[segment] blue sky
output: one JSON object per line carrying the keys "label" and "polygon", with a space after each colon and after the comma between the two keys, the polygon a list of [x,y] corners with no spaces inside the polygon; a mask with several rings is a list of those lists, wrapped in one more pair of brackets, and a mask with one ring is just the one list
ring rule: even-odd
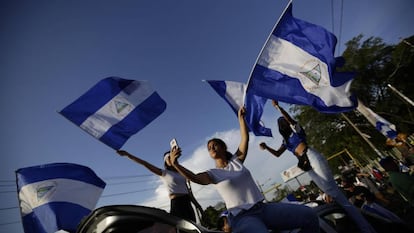
{"label": "blue sky", "polygon": [[[17,202],[14,171],[18,168],[56,162],[69,162],[89,166],[108,183],[98,206],[113,204],[142,204],[168,209],[169,205],[165,190],[158,179],[142,167],[118,155],[111,149],[90,136],[59,115],[58,111],[81,95],[99,80],[111,76],[140,80],[148,80],[167,103],[167,109],[162,115],[128,141],[122,148],[156,165],[161,166],[163,152],[168,149],[170,139],[175,137],[183,150],[182,162],[197,172],[215,166],[206,151],[206,140],[216,136],[223,137],[231,151],[235,150],[239,140],[236,116],[227,105],[203,79],[213,79],[246,82],[260,50],[288,1],[274,0],[238,0],[216,1],[185,0],[177,1],[155,0],[140,1],[132,0],[67,1],[59,0],[17,1],[7,0],[0,3],[0,71],[1,105],[3,109],[1,124],[2,157],[0,173],[0,232],[23,232]],[[333,32],[340,39],[338,45],[341,52],[345,47],[344,43],[362,32],[366,36],[377,36],[392,44],[398,43],[400,39],[414,34],[412,25],[414,4],[411,0],[352,0],[344,1],[341,24],[341,0],[298,0],[293,2],[293,16],[322,26]],[[278,116],[268,103],[263,118],[265,125],[273,129],[274,138],[251,137],[250,150],[246,164],[259,184],[265,189],[272,184],[281,182],[280,173],[297,162],[288,152],[278,160],[259,150],[258,143],[265,140],[270,146],[279,147],[280,143],[275,120]],[[212,186],[202,187],[194,185],[193,189],[204,208],[221,200]]]}

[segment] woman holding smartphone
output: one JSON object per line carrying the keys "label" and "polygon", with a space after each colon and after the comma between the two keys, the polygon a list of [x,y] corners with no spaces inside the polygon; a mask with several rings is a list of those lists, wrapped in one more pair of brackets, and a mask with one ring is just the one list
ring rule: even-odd
{"label": "woman holding smartphone", "polygon": [[224,201],[229,214],[227,217],[231,226],[233,232],[258,233],[268,233],[268,229],[275,230],[283,230],[301,228],[301,233],[315,233],[319,232],[319,225],[318,218],[315,212],[309,207],[301,205],[282,203],[265,203],[263,195],[258,188],[250,172],[244,165],[248,150],[249,136],[247,126],[245,119],[245,109],[241,108],[238,113],[238,117],[240,126],[241,140],[237,151],[233,154],[227,151],[227,146],[221,139],[215,138],[208,141],[207,146],[208,152],[215,163],[215,168],[208,169],[207,171],[196,174],[181,165],[177,160],[181,153],[180,148],[172,149],[170,156],[171,162],[178,172],[193,182],[203,185],[213,184]]}
{"label": "woman holding smartphone", "polygon": [[170,153],[169,151],[164,154],[164,169],[159,168],[146,161],[135,156],[126,151],[122,150],[118,150],[117,153],[122,156],[124,156],[145,167],[154,174],[159,176],[168,189],[170,201],[170,213],[176,216],[189,220],[196,222],[195,213],[191,205],[192,202],[202,216],[203,211],[201,205],[197,202],[192,193],[188,185],[186,178],[180,175],[171,164],[169,157]]}

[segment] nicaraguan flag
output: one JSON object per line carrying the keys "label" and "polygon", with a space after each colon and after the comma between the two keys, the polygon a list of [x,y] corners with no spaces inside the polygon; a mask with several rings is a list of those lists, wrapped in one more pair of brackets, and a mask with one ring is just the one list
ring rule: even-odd
{"label": "nicaraguan flag", "polygon": [[147,81],[128,80],[115,77],[110,77],[102,80],[75,101],[63,109],[60,113],[68,119],[93,136],[112,148],[116,150],[120,149],[129,138],[147,125],[160,115],[166,108],[166,103],[151,87]]}
{"label": "nicaraguan flag", "polygon": [[397,137],[397,133],[396,128],[394,124],[392,124],[382,117],[377,114],[369,108],[365,106],[362,102],[358,100],[358,102],[357,111],[361,113],[373,126],[385,136],[388,138],[394,139]]}
{"label": "nicaraguan flag", "polygon": [[260,54],[249,79],[247,92],[271,99],[293,104],[306,105],[312,106],[320,112],[329,113],[335,113],[347,111],[356,108],[356,98],[349,92],[354,73],[341,73],[335,72],[337,61],[334,56],[334,52],[336,43],[336,37],[325,29],[321,27],[293,17],[292,14],[292,2],[290,2],[278,22]]}
{"label": "nicaraguan flag", "polygon": [[16,172],[16,179],[21,213],[24,230],[27,233],[50,233],[62,230],[70,232],[75,232],[80,221],[94,209],[99,198],[106,184],[89,168],[81,165],[66,163],[55,163],[18,169]]}
{"label": "nicaraguan flag", "polygon": [[[252,94],[247,95],[244,97],[246,89],[246,85],[243,83],[231,81],[206,80],[210,85],[229,105],[237,116],[238,114],[238,109],[245,104],[247,114],[246,115],[246,121],[249,126],[250,130],[257,136],[272,136],[271,130],[268,128],[266,128],[262,125],[260,120],[263,113],[263,108],[266,102],[266,99]],[[245,97],[245,103],[243,102]]]}

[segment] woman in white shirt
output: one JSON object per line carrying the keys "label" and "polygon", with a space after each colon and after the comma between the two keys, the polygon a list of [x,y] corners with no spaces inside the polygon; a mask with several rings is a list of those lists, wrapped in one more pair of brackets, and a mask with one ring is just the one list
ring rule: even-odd
{"label": "woman in white shirt", "polygon": [[179,164],[178,159],[181,152],[181,148],[175,148],[171,150],[170,157],[171,162],[178,172],[190,180],[201,185],[214,184],[217,190],[223,199],[229,212],[228,219],[231,225],[233,232],[244,232],[267,233],[268,229],[277,230],[283,230],[301,228],[304,233],[308,232],[311,233],[319,232],[319,224],[317,215],[312,209],[306,206],[300,205],[281,203],[263,203],[264,197],[256,185],[250,172],[243,164],[247,156],[249,137],[247,126],[244,118],[245,114],[245,109],[241,108],[238,113],[238,117],[240,126],[241,140],[238,149],[235,154],[228,153],[226,144],[220,139],[215,138],[210,140],[207,145],[209,154],[215,162],[216,167],[200,173],[196,174],[187,169]]}
{"label": "woman in white shirt", "polygon": [[191,205],[192,202],[202,216],[203,211],[201,205],[197,202],[192,193],[189,189],[187,185],[187,180],[177,172],[173,166],[171,166],[169,158],[169,152],[164,153],[164,165],[165,169],[158,168],[150,163],[135,156],[126,151],[122,150],[118,150],[117,153],[122,156],[126,156],[128,158],[145,167],[153,173],[159,176],[166,186],[168,190],[169,194],[170,202],[170,213],[174,215],[191,221],[196,222],[196,219],[194,211]]}

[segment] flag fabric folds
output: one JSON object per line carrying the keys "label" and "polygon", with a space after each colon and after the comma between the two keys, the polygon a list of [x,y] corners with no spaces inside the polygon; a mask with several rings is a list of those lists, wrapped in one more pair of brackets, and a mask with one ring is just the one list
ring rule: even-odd
{"label": "flag fabric folds", "polygon": [[243,83],[231,81],[207,80],[206,81],[229,105],[233,111],[237,116],[239,108],[245,104],[246,110],[246,121],[251,131],[257,136],[272,136],[271,130],[267,128],[262,125],[260,120],[263,113],[263,108],[266,102],[266,98],[261,97],[251,94],[249,94],[244,97],[246,89],[246,85]]}
{"label": "flag fabric folds", "polygon": [[358,100],[358,106],[356,110],[362,114],[372,125],[386,137],[389,138],[394,139],[397,137],[397,133],[395,125],[389,122],[385,119],[377,114],[369,108],[365,106],[362,102]]}
{"label": "flag fabric folds", "polygon": [[245,87],[247,86],[243,83],[231,81],[208,80],[207,80],[206,81],[217,93],[220,96],[227,102],[235,114],[237,115],[238,111],[241,106],[243,106],[243,98],[245,91]]}
{"label": "flag fabric folds", "polygon": [[166,108],[166,103],[151,87],[147,81],[128,80],[115,77],[109,77],[100,81],[84,94],[72,103],[60,111],[61,114],[88,133],[107,145],[116,150],[120,149],[129,138],[147,125],[160,115]]}
{"label": "flag fabric folds", "polygon": [[339,66],[339,60],[334,57],[334,53],[336,42],[336,37],[325,29],[320,26],[292,17],[292,2],[290,2],[273,30],[259,56],[250,76],[248,84],[247,92],[268,98],[292,104],[307,105],[311,106],[321,112],[328,113],[335,113],[349,111],[356,107],[356,97],[349,92],[354,73],[340,73],[335,71],[336,67]]}
{"label": "flag fabric folds", "polygon": [[53,163],[48,164],[18,169],[16,172],[16,177],[18,196],[22,218],[23,228],[26,233],[49,233],[61,230],[71,232],[75,232],[78,225],[83,217],[87,215],[94,209],[99,198],[106,184],[90,168],[76,164],[64,163]]}

